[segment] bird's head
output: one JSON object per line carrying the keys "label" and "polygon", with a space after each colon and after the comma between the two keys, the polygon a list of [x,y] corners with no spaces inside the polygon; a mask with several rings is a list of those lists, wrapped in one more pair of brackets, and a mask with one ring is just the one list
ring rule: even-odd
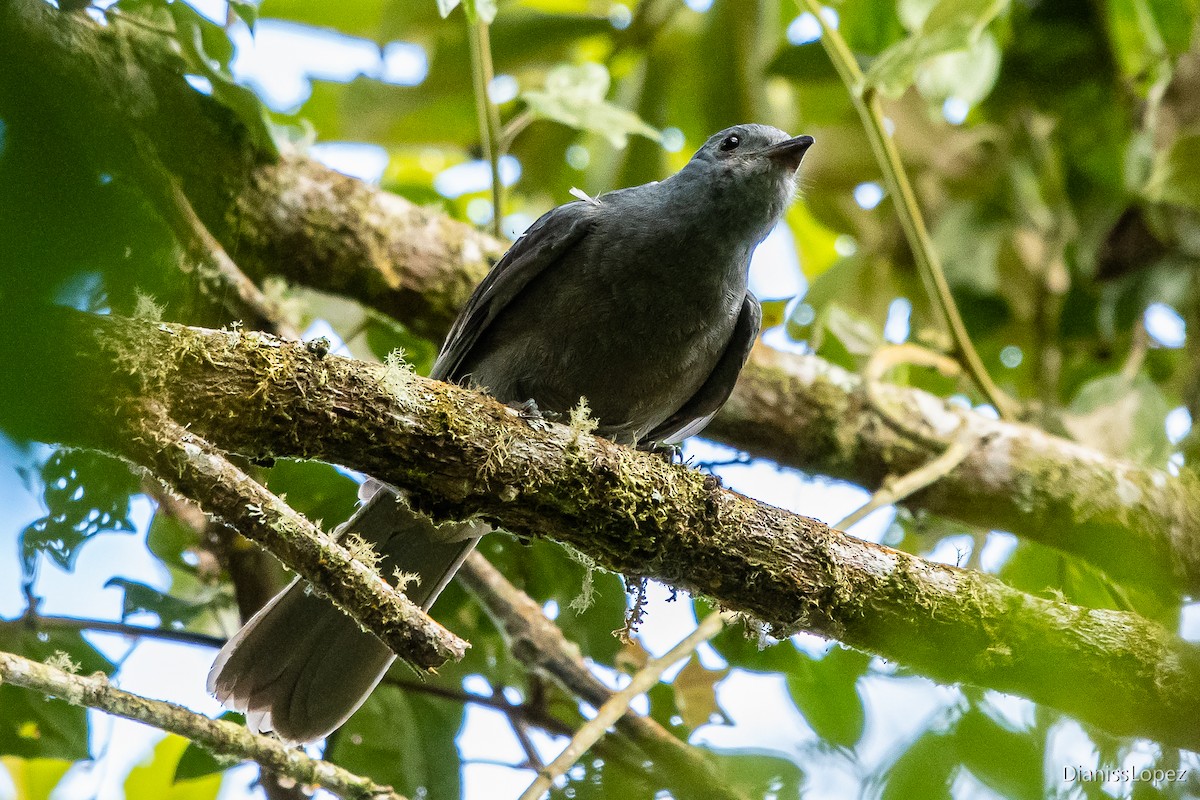
{"label": "bird's head", "polygon": [[742,124],[722,130],[709,138],[680,173],[689,184],[699,184],[707,190],[706,194],[728,215],[736,215],[736,219],[765,236],[786,209],[796,190],[796,173],[805,153],[815,140],[807,135],[793,137],[774,127],[758,124]]}

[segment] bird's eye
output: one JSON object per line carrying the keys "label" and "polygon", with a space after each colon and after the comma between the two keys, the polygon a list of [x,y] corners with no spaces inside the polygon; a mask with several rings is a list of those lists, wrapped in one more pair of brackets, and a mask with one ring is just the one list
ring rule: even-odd
{"label": "bird's eye", "polygon": [[741,141],[740,137],[737,135],[729,135],[720,143],[720,151],[731,151],[735,149],[740,145]]}

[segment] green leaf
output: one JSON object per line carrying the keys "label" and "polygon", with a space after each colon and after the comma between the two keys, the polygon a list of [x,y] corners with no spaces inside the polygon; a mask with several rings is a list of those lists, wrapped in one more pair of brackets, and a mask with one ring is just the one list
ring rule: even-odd
{"label": "green leaf", "polygon": [[66,772],[72,765],[72,761],[46,758],[24,759],[6,756],[0,760],[15,788],[15,798],[22,800],[49,800],[51,794]]}
{"label": "green leaf", "polygon": [[[209,751],[193,743],[188,743],[175,768],[173,779],[175,783],[221,772],[242,762],[241,758],[225,756],[216,756]],[[234,712],[225,712],[218,719],[244,724],[244,715]]]}
{"label": "green leaf", "polygon": [[866,83],[890,97],[899,97],[913,84],[917,70],[929,60],[940,55],[966,50],[978,41],[988,24],[1009,6],[1008,0],[941,0],[931,10],[918,31],[887,49],[871,64],[866,76]]}
{"label": "green leaf", "polygon": [[177,598],[142,583],[119,577],[114,577],[105,582],[105,588],[115,587],[124,590],[122,620],[126,620],[134,614],[145,612],[153,613],[159,617],[161,628],[178,628],[190,622],[208,609],[211,598],[205,598],[199,601],[188,601]]}
{"label": "green leaf", "polygon": [[964,714],[958,721],[951,736],[956,750],[964,766],[982,782],[1009,800],[1038,800],[1044,797],[1046,788],[1043,784],[1044,738],[1008,729],[978,710],[971,710]]}
{"label": "green leaf", "polygon": [[177,29],[176,38],[183,56],[189,67],[208,79],[212,85],[212,95],[231,110],[246,128],[257,149],[275,158],[279,156],[265,107],[262,102],[252,90],[235,82],[228,73],[227,66],[232,55],[232,45],[223,29],[207,20],[184,3],[177,2],[170,5]]}
{"label": "green leaf", "polygon": [[862,699],[857,690],[857,680],[866,670],[870,658],[866,654],[836,646],[820,660],[801,657],[786,675],[788,689],[794,702],[810,726],[825,741],[843,747],[853,747],[861,738],[865,723],[865,712]]}
{"label": "green leaf", "polygon": [[[465,12],[469,21],[473,24],[477,22],[482,22],[485,24],[489,24],[496,18],[497,8],[496,0],[461,0]],[[447,1],[445,0],[439,0],[439,5]]]}
{"label": "green leaf", "polygon": [[44,486],[44,501],[49,513],[25,528],[19,537],[24,579],[31,580],[38,553],[45,553],[65,570],[73,570],[81,545],[103,532],[131,533],[135,530],[129,516],[131,496],[140,490],[140,481],[125,462],[95,452],[59,449],[50,456],[40,470],[40,478]]}
{"label": "green leaf", "polygon": [[601,134],[615,147],[622,148],[627,144],[628,136],[634,134],[660,141],[660,133],[645,123],[636,115],[605,100],[610,84],[610,75],[603,65],[589,62],[578,66],[564,65],[555,68],[548,74],[542,90],[525,92],[522,97],[536,118],[553,120],[577,129],[591,131]]}
{"label": "green leaf", "polygon": [[[876,55],[902,38],[905,32],[898,14],[897,3],[893,0],[855,0],[837,5],[838,21],[837,29],[854,52],[863,55]],[[822,50],[820,43],[813,43]]]}
{"label": "green leaf", "polygon": [[[809,339],[811,347],[820,356],[847,369],[856,369],[861,361],[867,358],[884,344],[881,330],[872,321],[836,302],[832,302],[817,312],[810,325],[805,325],[790,316],[785,322],[789,335],[796,340]],[[793,316],[803,309],[799,304],[794,311]]]}
{"label": "green leaf", "polygon": [[266,485],[276,494],[285,495],[289,505],[315,523],[320,521],[325,529],[329,529],[348,518],[357,507],[357,483],[350,477],[330,465],[321,462],[281,459],[276,461],[267,474]]}
{"label": "green leaf", "polygon": [[157,800],[213,800],[220,790],[222,779],[221,774],[212,774],[196,779],[176,781],[176,770],[189,745],[188,739],[169,733],[155,748],[150,760],[132,769],[124,785],[125,796],[131,798],[153,798]]}
{"label": "green leaf", "polygon": [[621,643],[611,632],[621,626],[627,605],[625,588],[619,575],[594,569],[591,576],[590,603],[584,608],[576,600],[584,594],[588,569],[557,544],[537,539],[525,546],[504,536],[488,536],[481,542],[481,549],[492,563],[516,585],[542,605],[553,600],[559,610],[555,622],[569,640],[578,644],[589,657],[600,663],[614,665]]}
{"label": "green leaf", "polygon": [[797,798],[802,796],[801,789],[805,775],[801,767],[789,759],[764,753],[738,752],[721,752],[718,757],[723,772],[730,783],[752,797]]}
{"label": "green leaf", "polygon": [[356,774],[365,775],[382,784],[389,784],[402,794],[412,797],[451,798],[461,795],[459,756],[455,740],[463,719],[463,707],[456,702],[427,696],[385,684],[375,690],[364,704],[339,731],[326,758]]}
{"label": "green leaf", "polygon": [[252,33],[255,31],[256,24],[259,17],[259,8],[257,3],[249,0],[230,0],[230,6],[235,14],[245,23]]}
{"label": "green leaf", "polygon": [[887,770],[885,783],[881,796],[882,800],[952,800],[950,786],[958,761],[952,749],[947,743],[943,734],[931,731],[919,737]]}
{"label": "green leaf", "polygon": [[1082,386],[1063,415],[1062,422],[1074,438],[1112,455],[1160,466],[1170,454],[1171,446],[1165,431],[1165,418],[1171,406],[1157,385],[1142,373],[1132,379],[1119,373],[1093,379]]}
{"label": "green leaf", "polygon": [[1200,209],[1200,134],[1181,137],[1164,151],[1159,152],[1144,190],[1145,196],[1154,201]]}
{"label": "green leaf", "polygon": [[[28,759],[47,758],[77,761],[89,758],[86,710],[57,699],[47,698],[37,692],[11,685],[0,684],[0,754],[17,756]],[[83,640],[77,632],[63,631],[49,631],[37,634],[17,623],[0,625],[0,650],[13,652],[33,660],[43,662],[61,652],[80,665],[80,673],[111,672],[114,666]]]}

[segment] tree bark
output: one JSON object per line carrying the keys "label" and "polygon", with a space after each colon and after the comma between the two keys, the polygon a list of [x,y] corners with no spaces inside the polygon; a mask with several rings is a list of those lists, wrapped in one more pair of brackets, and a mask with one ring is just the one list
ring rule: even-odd
{"label": "tree bark", "polygon": [[822,523],[722,490],[715,479],[556,423],[532,428],[509,408],[473,391],[423,378],[394,366],[368,365],[257,333],[219,332],[62,311],[48,314],[39,361],[48,373],[63,369],[74,381],[80,426],[67,426],[55,408],[45,408],[37,434],[43,440],[98,446],[136,459],[145,455],[127,441],[146,402],[157,403],[181,425],[219,446],[250,456],[313,458],[346,465],[413,492],[421,507],[438,518],[480,517],[522,536],[546,536],[571,545],[609,570],[652,578],[704,596],[765,622],[778,637],[805,629],[896,661],[944,683],[964,682],[1019,694],[1120,734],[1140,735],[1192,749],[1200,746],[1200,726],[1193,712],[1200,700],[1200,650],[1134,613],[1084,608],[1023,594],[986,575],[930,562],[831,530]]}
{"label": "tree bark", "polygon": [[[273,274],[312,288],[345,294],[397,318],[414,332],[439,341],[474,286],[507,245],[490,236],[293,154],[277,158],[256,148],[245,127],[226,108],[185,84],[183,62],[158,36],[115,18],[104,28],[82,14],[61,13],[39,0],[12,0],[0,7],[0,60],[0,83],[29,96],[43,96],[47,105],[75,104],[96,121],[94,131],[63,130],[84,149],[115,151],[134,175],[144,166],[126,145],[131,129],[153,142],[164,165],[176,174],[200,217],[247,273],[258,282]],[[960,420],[978,435],[979,446],[942,480],[905,503],[972,525],[1003,529],[1081,557],[1117,577],[1176,592],[1200,590],[1200,482],[1189,473],[1178,474],[1121,460],[1026,426],[1001,424],[914,389],[892,388],[887,395],[914,429],[945,433]],[[936,457],[936,448],[888,430],[866,401],[861,380],[817,358],[774,352],[760,345],[731,397],[706,434],[750,454],[804,470],[849,480],[873,490],[884,480]]]}

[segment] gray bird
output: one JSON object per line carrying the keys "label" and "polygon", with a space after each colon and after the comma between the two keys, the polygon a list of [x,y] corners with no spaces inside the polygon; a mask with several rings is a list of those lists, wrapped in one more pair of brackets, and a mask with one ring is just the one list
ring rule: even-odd
{"label": "gray bird", "polygon": [[[750,255],[781,217],[795,193],[797,168],[814,139],[755,124],[732,127],[712,136],[680,171],[668,179],[560,206],[541,217],[505,254],[477,288],[451,330],[430,375],[434,378],[480,387],[507,404],[535,403],[542,412],[565,413],[586,397],[601,435],[634,446],[677,442],[703,428],[729,396],[760,328],[760,306],[747,287]],[[250,726],[298,743],[318,740],[342,724],[366,699],[395,658],[386,645],[297,580],[258,612],[222,649],[209,673],[208,688],[229,708],[245,712]],[[383,575],[399,570],[420,576],[418,584],[405,590],[410,598],[427,610],[487,528],[478,523],[439,526],[409,509],[393,490],[380,487],[341,528],[365,538],[381,553]]]}

